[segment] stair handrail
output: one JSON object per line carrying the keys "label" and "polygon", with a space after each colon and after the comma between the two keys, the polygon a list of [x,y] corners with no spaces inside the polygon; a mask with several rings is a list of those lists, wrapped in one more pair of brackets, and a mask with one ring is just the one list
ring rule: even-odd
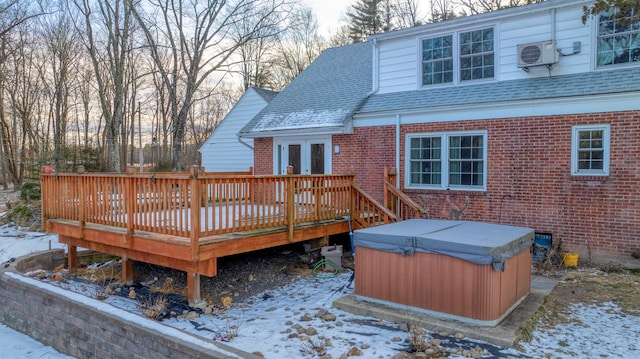
{"label": "stair handrail", "polygon": [[[406,194],[403,192],[392,183],[385,179],[384,182],[384,190],[385,206],[403,221],[410,218],[428,218],[428,211]],[[403,215],[403,213],[412,212],[414,216],[408,217]],[[407,208],[409,211],[402,211],[402,208]]]}
{"label": "stair handrail", "polygon": [[[364,191],[354,183],[351,186],[354,193],[351,213],[356,214],[351,216],[351,220],[356,223],[362,228],[365,228],[380,224],[385,224],[395,222],[399,220],[395,214]],[[383,223],[378,223],[377,221],[373,221],[372,218],[377,218],[378,214],[381,218]],[[370,211],[379,212],[377,213],[364,213],[364,208]]]}

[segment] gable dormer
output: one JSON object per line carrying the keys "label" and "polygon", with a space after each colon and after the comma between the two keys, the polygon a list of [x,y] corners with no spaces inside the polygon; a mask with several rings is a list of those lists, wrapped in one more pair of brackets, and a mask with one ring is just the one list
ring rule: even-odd
{"label": "gable dormer", "polygon": [[373,36],[376,45],[375,50],[374,88],[380,93],[434,89],[449,86],[462,86],[482,83],[565,75],[605,70],[622,66],[640,66],[640,23],[624,25],[612,20],[610,15],[605,14],[589,19],[583,24],[581,19],[584,1],[572,0],[552,0],[543,3],[518,7],[445,21]]}

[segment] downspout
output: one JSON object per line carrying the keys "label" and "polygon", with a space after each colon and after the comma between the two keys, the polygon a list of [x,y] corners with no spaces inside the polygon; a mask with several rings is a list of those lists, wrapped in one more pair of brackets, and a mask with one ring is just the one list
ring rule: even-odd
{"label": "downspout", "polygon": [[[367,98],[377,92],[379,88],[379,49],[376,37],[372,37],[372,43],[374,48],[373,55],[373,64],[372,89],[370,93],[366,96]],[[396,114],[395,158],[395,166],[397,171],[396,178],[396,187],[399,188],[399,184],[400,178],[399,174],[400,166],[400,114]]]}
{"label": "downspout", "polygon": [[396,177],[396,188],[400,188],[400,132],[401,116],[400,114],[396,114],[396,136],[395,157],[395,165],[397,170]]}
{"label": "downspout", "polygon": [[372,88],[371,92],[366,96],[368,97],[373,94],[377,92],[379,88],[379,50],[377,40],[374,36],[372,42],[374,50],[372,55],[373,57],[373,65]]}
{"label": "downspout", "polygon": [[554,45],[552,46],[557,46],[556,43],[556,10],[557,9],[553,8],[551,10],[551,30],[550,28],[551,34],[551,39]]}

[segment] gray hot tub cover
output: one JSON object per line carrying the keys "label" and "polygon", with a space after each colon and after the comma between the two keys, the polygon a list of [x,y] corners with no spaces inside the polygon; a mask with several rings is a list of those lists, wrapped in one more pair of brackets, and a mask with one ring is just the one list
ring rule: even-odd
{"label": "gray hot tub cover", "polygon": [[354,231],[353,238],[355,246],[370,248],[405,255],[413,255],[414,251],[447,255],[462,259],[477,264],[493,264],[495,270],[503,271],[506,260],[530,248],[533,241],[534,231],[530,228],[466,221],[413,219],[405,221]]}

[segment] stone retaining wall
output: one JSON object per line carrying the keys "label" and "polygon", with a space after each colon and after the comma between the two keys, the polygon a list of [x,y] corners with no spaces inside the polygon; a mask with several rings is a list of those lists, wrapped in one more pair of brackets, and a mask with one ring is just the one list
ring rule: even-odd
{"label": "stone retaining wall", "polygon": [[165,325],[161,323],[114,307],[110,305],[39,281],[20,274],[17,270],[25,271],[40,268],[50,268],[51,263],[59,263],[60,258],[64,259],[64,252],[60,250],[52,250],[19,259],[7,267],[0,270],[0,321],[6,325],[56,349],[60,352],[78,358],[213,358],[217,359],[230,358],[258,358],[253,355],[211,340],[207,340]]}

